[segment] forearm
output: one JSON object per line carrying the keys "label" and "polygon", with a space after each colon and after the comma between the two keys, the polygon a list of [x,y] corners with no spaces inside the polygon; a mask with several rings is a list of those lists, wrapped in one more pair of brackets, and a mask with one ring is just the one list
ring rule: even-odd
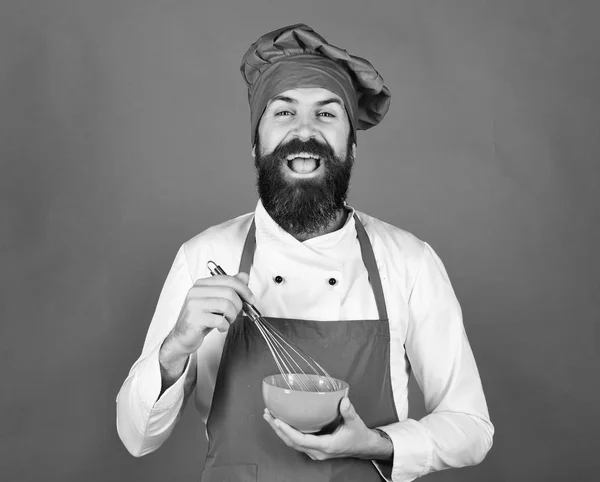
{"label": "forearm", "polygon": [[407,419],[384,427],[393,440],[394,447],[393,480],[412,480],[433,471],[479,464],[492,446],[493,431],[477,366],[466,334],[461,308],[441,259],[427,243],[423,243],[422,257],[409,296],[409,321],[404,338],[399,338],[393,342],[390,356],[392,372],[396,369],[404,370],[408,361],[413,375],[423,394],[424,404],[429,414],[420,420]]}
{"label": "forearm", "polygon": [[189,355],[182,352],[171,332],[164,341],[161,346],[159,353],[159,360],[161,379],[161,387],[160,396],[179,379],[184,372],[189,359]]}
{"label": "forearm", "polygon": [[155,450],[167,439],[175,425],[186,398],[193,386],[193,375],[195,371],[190,367],[191,361],[175,383],[168,390],[161,393],[161,378],[159,358],[159,347],[157,347],[136,363],[121,388],[117,397],[117,430],[122,441],[131,454],[135,456],[142,456]]}
{"label": "forearm", "polygon": [[456,468],[478,464],[484,457],[492,445],[493,427],[489,421],[461,413],[439,412],[429,415],[419,421],[409,419],[384,426],[393,443],[394,451],[391,461],[372,459],[386,480],[400,481],[411,480],[429,473],[450,468]]}
{"label": "forearm", "polygon": [[477,465],[482,462],[493,444],[494,427],[488,418],[481,415],[477,416],[472,414],[452,412],[435,412],[420,420],[419,424],[423,427],[430,439],[431,455],[431,464],[430,471],[437,471],[452,468]]}
{"label": "forearm", "polygon": [[142,354],[132,367],[118,394],[116,402],[117,420],[117,431],[123,443],[132,455],[140,456],[156,450],[168,437],[175,425],[185,401],[193,389],[195,381],[195,356],[188,357],[187,365],[175,363],[175,359],[166,355],[167,351],[163,352],[163,361],[166,368],[165,379],[171,389],[162,390],[162,371],[159,357],[162,345],[175,324],[186,296],[193,284],[183,245],[179,250],[163,287],[144,344]]}

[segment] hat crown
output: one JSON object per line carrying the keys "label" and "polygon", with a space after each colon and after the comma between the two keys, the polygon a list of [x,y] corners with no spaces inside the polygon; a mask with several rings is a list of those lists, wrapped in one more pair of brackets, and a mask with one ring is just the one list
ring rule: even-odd
{"label": "hat crown", "polygon": [[262,36],[250,46],[242,59],[241,70],[243,78],[248,86],[252,86],[268,66],[284,58],[296,55],[307,54],[320,54],[315,48],[318,44],[328,44],[325,39],[306,24],[299,23],[275,30]]}
{"label": "hat crown", "polygon": [[321,56],[335,62],[350,75],[355,90],[358,98],[358,110],[355,128],[365,130],[378,124],[384,117],[389,109],[391,94],[385,85],[382,77],[372,64],[363,58],[351,55],[345,50],[328,43],[324,38],[307,25],[299,23],[277,29],[262,36],[250,46],[244,55],[240,67],[241,73],[247,85],[250,100],[253,87],[267,70],[274,64],[284,59],[299,55],[311,54]]}

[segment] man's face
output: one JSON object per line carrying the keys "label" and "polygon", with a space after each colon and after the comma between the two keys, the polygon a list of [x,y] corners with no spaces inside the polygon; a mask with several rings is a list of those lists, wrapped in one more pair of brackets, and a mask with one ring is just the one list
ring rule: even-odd
{"label": "man's face", "polygon": [[352,139],[349,121],[342,101],[337,95],[323,88],[303,88],[286,91],[271,99],[259,123],[256,144],[253,150],[258,177],[257,184],[260,197],[266,210],[281,227],[292,234],[317,232],[335,219],[347,196],[355,149]]}

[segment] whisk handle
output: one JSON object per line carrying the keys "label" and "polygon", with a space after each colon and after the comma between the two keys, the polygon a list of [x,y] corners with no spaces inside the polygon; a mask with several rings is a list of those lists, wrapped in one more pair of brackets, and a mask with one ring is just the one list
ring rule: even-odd
{"label": "whisk handle", "polygon": [[[243,310],[246,315],[253,321],[258,320],[262,315],[254,305],[243,300]],[[207,264],[207,268],[208,268],[212,276],[219,275],[227,275],[225,271],[217,264],[213,261],[209,261]]]}

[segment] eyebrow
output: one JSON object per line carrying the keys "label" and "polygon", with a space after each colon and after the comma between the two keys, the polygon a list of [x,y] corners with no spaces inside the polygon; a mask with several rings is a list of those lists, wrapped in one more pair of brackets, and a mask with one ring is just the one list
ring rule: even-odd
{"label": "eyebrow", "polygon": [[332,103],[337,104],[341,107],[343,107],[343,105],[341,101],[339,99],[335,98],[331,98],[327,99],[320,101],[317,102],[317,106],[321,107]]}
{"label": "eyebrow", "polygon": [[[299,102],[295,99],[287,96],[280,95],[276,95],[271,99],[270,104],[275,103],[273,102],[279,101],[293,104],[297,104]],[[343,104],[339,99],[335,98],[329,98],[316,102],[317,107],[322,107],[329,104],[337,104],[343,108]]]}

